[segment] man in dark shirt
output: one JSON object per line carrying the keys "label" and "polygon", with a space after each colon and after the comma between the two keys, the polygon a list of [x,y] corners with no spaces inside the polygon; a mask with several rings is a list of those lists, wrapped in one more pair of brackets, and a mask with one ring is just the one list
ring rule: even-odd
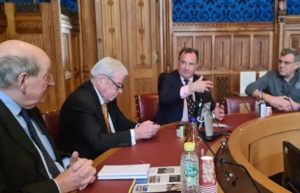
{"label": "man in dark shirt", "polygon": [[299,66],[300,57],[299,53],[296,49],[292,48],[284,48],[280,54],[280,58],[278,61],[278,69],[276,70],[268,71],[267,74],[260,78],[256,81],[250,84],[246,88],[245,93],[250,96],[259,97],[259,93],[258,89],[261,88],[263,92],[263,96],[264,100],[274,108],[287,112],[292,111],[300,111],[300,73],[298,68]]}

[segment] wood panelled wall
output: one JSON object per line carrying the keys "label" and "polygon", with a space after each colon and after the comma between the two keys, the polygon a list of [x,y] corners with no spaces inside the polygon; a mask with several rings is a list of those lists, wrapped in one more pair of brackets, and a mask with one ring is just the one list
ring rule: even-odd
{"label": "wood panelled wall", "polygon": [[254,71],[267,70],[272,68],[273,44],[273,36],[274,36],[272,24],[268,23],[264,23],[259,25],[253,23],[241,24],[241,25],[226,23],[215,23],[217,24],[206,25],[197,24],[199,25],[188,26],[185,24],[178,25],[174,23],[172,32],[173,40],[173,46],[172,69],[177,69],[178,65],[178,54],[182,47],[192,47],[199,50],[199,66],[196,73],[200,75],[204,75],[207,79],[213,80],[215,86],[212,92],[217,101],[222,101],[223,97],[228,96],[234,91],[239,91],[239,75],[240,71]]}
{"label": "wood panelled wall", "polygon": [[129,72],[129,76],[125,79],[123,93],[117,98],[119,106],[125,115],[133,120],[137,120],[134,95],[146,93],[153,93],[157,92],[157,78],[160,72],[161,63],[158,57],[162,51],[160,48],[159,3],[157,1],[131,0],[101,0],[96,2],[96,19],[97,27],[98,55],[99,59],[109,56],[120,60],[125,66]]}
{"label": "wood panelled wall", "polygon": [[39,106],[42,112],[49,111],[60,108],[67,95],[85,80],[89,79],[89,71],[96,62],[96,55],[100,59],[109,55],[121,61],[129,71],[129,75],[125,80],[125,88],[122,93],[117,99],[120,108],[129,119],[136,120],[136,112],[134,94],[140,94],[157,92],[157,80],[160,73],[164,71],[170,71],[176,69],[179,50],[184,46],[189,46],[198,49],[200,53],[200,65],[196,73],[214,81],[213,95],[217,101],[221,101],[223,96],[229,96],[231,91],[239,92],[239,71],[258,71],[277,68],[277,60],[281,49],[285,47],[293,47],[300,50],[300,16],[287,16],[285,6],[278,6],[279,0],[274,0],[275,4],[274,8],[275,22],[266,23],[172,23],[172,0],[107,0],[93,1],[79,0],[79,15],[62,10],[58,0],[51,0],[51,3],[43,3],[36,5],[18,7],[11,3],[0,4],[0,42],[10,39],[19,39],[36,45],[44,49],[51,59],[53,67],[52,71],[56,83],[55,87],[49,90],[48,98],[44,104]]}
{"label": "wood panelled wall", "polygon": [[0,4],[0,42],[11,39],[18,39],[35,45],[43,49],[49,56],[52,62],[51,72],[53,75],[55,83],[56,83],[54,87],[49,88],[47,99],[44,104],[39,105],[40,110],[43,112],[56,110],[60,108],[67,95],[83,82],[82,61],[79,20],[78,15],[64,10],[61,12],[60,6],[58,0],[54,0],[50,3],[32,4],[18,4],[8,3]]}

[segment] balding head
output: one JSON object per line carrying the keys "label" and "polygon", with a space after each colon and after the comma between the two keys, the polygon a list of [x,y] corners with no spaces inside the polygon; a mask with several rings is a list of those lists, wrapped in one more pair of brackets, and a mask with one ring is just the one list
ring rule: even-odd
{"label": "balding head", "polygon": [[49,71],[50,63],[50,59],[44,51],[38,47],[28,43],[22,41],[16,40],[9,40],[0,44],[0,88],[2,92],[3,92],[23,108],[31,108],[43,102],[45,99],[47,88],[54,85],[53,78]]}
{"label": "balding head", "polygon": [[50,59],[44,51],[38,47],[28,43],[18,40],[9,40],[0,44],[0,88],[9,88],[12,84],[17,82],[18,75],[25,71],[30,76],[36,76],[41,69],[49,68],[50,63]]}
{"label": "balding head", "polygon": [[48,57],[44,51],[40,48],[31,44],[18,40],[9,40],[0,44],[0,58],[7,55],[11,55],[21,57],[27,56],[25,57],[31,56],[35,58],[37,60],[37,63],[42,63],[42,61],[38,61],[39,60],[44,58],[44,59],[48,58]]}

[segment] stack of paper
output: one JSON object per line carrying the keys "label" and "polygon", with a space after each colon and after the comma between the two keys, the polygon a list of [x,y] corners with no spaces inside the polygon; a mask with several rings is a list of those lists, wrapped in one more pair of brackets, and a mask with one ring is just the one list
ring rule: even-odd
{"label": "stack of paper", "polygon": [[136,165],[105,165],[99,172],[97,176],[99,180],[104,179],[147,179],[147,173],[149,169],[150,165],[151,164],[138,164]]}

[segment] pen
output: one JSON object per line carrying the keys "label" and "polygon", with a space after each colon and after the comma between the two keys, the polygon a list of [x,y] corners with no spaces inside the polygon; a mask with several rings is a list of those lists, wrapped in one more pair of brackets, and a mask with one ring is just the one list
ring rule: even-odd
{"label": "pen", "polygon": [[141,160],[138,161],[142,164],[144,164],[146,163]]}

